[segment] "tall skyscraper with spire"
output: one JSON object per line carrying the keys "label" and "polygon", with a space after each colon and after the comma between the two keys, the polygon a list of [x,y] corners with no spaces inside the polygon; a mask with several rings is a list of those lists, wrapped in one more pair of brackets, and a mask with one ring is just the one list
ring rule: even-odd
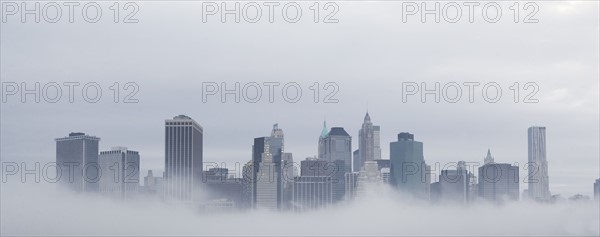
{"label": "tall skyscraper with spire", "polygon": [[196,198],[196,191],[202,183],[203,167],[203,128],[195,121],[191,118],[185,115],[179,115],[171,119],[165,120],[165,190],[164,188],[165,199],[170,202],[186,204],[192,204]]}
{"label": "tall skyscraper with spire", "polygon": [[358,158],[361,160],[358,162],[354,162],[359,164],[359,167],[354,167],[354,172],[361,170],[362,165],[367,161],[371,161],[381,158],[380,140],[379,138],[380,130],[379,126],[374,126],[371,120],[369,113],[367,112],[364,119],[361,129],[359,131],[359,153]]}
{"label": "tall skyscraper with spire", "polygon": [[251,206],[259,208],[263,208],[272,210],[281,208],[283,191],[282,186],[282,158],[284,150],[284,137],[283,130],[278,127],[278,124],[274,124],[271,132],[271,136],[255,138],[253,148],[253,159],[252,163],[254,168],[252,184],[252,201]]}
{"label": "tall skyscraper with spire", "polygon": [[551,196],[549,189],[549,185],[548,166],[546,156],[546,128],[533,126],[533,127],[528,128],[528,168],[529,172],[528,181],[528,194],[529,198],[535,199],[548,200]]}

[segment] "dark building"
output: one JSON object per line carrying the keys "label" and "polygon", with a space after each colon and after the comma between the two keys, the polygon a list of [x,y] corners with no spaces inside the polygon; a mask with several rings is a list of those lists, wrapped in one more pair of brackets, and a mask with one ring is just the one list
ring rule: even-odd
{"label": "dark building", "polygon": [[470,184],[470,177],[468,174],[467,170],[461,169],[455,170],[442,170],[439,176],[439,182],[436,182],[436,185],[432,184],[431,191],[432,200],[435,200],[443,202],[448,202],[461,203],[465,204],[469,202]]}
{"label": "dark building", "polygon": [[359,172],[360,170],[361,165],[362,161],[360,157],[360,153],[358,149],[353,152],[352,167],[352,171],[355,172]]}
{"label": "dark building", "polygon": [[478,196],[483,199],[490,201],[501,202],[511,200],[519,200],[519,169],[517,166],[513,166],[509,164],[490,163],[478,168]]}
{"label": "dark building", "polygon": [[345,174],[351,171],[352,164],[351,137],[342,127],[332,127],[330,131],[323,140],[324,146],[324,160],[335,167],[333,171],[331,171],[334,188],[334,201],[338,201],[342,200],[345,194]]}
{"label": "dark building", "polygon": [[197,199],[196,190],[199,188],[203,181],[203,129],[198,123],[188,116],[180,115],[171,119],[165,120],[165,158],[164,189],[165,200],[169,202],[184,203],[193,203]]}
{"label": "dark building", "polygon": [[67,137],[55,139],[56,145],[56,152],[57,174],[60,178],[59,182],[72,190],[86,192],[95,192],[99,190],[100,168],[98,163],[99,151],[99,144],[100,138],[94,136],[90,136],[80,132],[73,132]]}
{"label": "dark building", "polygon": [[423,143],[414,140],[414,135],[409,133],[400,133],[398,136],[398,141],[390,143],[390,173],[392,185],[398,188],[400,190],[412,194],[417,197],[427,199],[429,198],[430,180],[428,177],[428,169],[424,159],[423,150]]}

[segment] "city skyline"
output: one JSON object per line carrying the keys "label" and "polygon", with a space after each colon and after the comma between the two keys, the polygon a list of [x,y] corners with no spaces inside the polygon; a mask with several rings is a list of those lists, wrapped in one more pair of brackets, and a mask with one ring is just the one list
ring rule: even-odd
{"label": "city skyline", "polygon": [[[294,165],[294,172],[300,172],[301,169],[299,167],[300,162],[293,162],[291,158],[292,154],[290,153],[285,153],[283,150],[284,144],[283,139],[284,135],[283,130],[279,128],[278,123],[275,123],[271,132],[271,137],[265,137],[255,138],[255,146],[258,142],[256,141],[265,140],[257,144],[265,144],[264,147],[266,153],[264,154],[255,153],[259,151],[253,149],[253,156],[258,158],[257,159],[253,158],[254,162],[258,164],[262,164],[262,158],[266,157],[272,164],[277,166],[280,171],[282,168],[282,157],[286,155],[289,156],[288,161],[292,161]],[[349,150],[353,149],[351,141],[351,136],[341,127],[332,127],[331,131],[325,132],[326,128],[326,122],[323,123],[323,129],[319,137],[319,142],[317,145],[318,150],[320,149],[321,145],[325,145],[323,146],[325,156],[318,160],[328,161],[334,164],[337,159],[344,162],[343,168],[345,171],[341,173],[342,175],[347,172],[350,172],[351,170],[349,166],[356,164],[355,157],[348,150],[344,151],[338,155],[334,155],[328,149],[338,149],[340,145],[334,140],[328,141],[330,135],[333,131],[334,138],[340,136],[346,136],[349,138],[344,142],[350,145]],[[543,152],[543,157],[545,160],[545,127],[539,127],[533,126],[528,128],[528,138],[529,144],[528,146],[531,154],[532,144],[532,139],[536,139],[541,140]],[[436,168],[433,169],[434,173],[429,173],[430,165],[423,163],[427,170],[424,170],[424,173],[420,176],[427,178],[430,185],[433,185],[433,182],[434,181],[441,181],[441,180],[436,180],[438,174],[440,174],[440,179],[441,179],[443,173],[449,171],[441,170],[436,170]],[[172,122],[179,122],[183,121],[185,122],[192,121],[188,124],[191,124],[202,132],[203,130],[202,126],[198,124],[191,118],[185,115],[177,115],[172,120],[166,119],[166,125],[177,124]],[[480,163],[476,161],[467,161],[471,164],[476,164],[473,171],[476,171],[477,168],[481,169],[486,165],[491,164],[495,164],[494,158],[491,154],[489,148],[486,156],[483,160],[484,162]],[[274,192],[278,193],[276,206],[279,208],[283,205],[283,198],[284,192],[282,188],[283,182],[282,180],[276,180],[277,186],[274,191]],[[414,135],[409,133],[403,132],[398,133],[398,141],[392,142],[390,143],[390,147],[397,146],[399,140],[400,141],[405,141],[414,142]],[[418,156],[423,157],[423,146],[421,142],[417,142],[418,147],[410,149],[418,149],[407,154],[413,154],[413,152],[417,152],[417,158],[402,158],[405,159],[412,160],[416,159],[418,164]],[[89,137],[95,139],[99,140],[101,139],[93,136],[89,136],[84,133],[78,132],[73,132],[69,134],[71,137],[78,138],[82,136],[85,138]],[[394,169],[392,165],[390,182],[393,184],[399,175],[394,176]],[[548,169],[547,163],[541,165],[535,164],[534,167],[538,167],[540,169]],[[532,185],[545,185],[546,187],[549,185],[547,181],[544,183],[528,183],[529,187]],[[516,166],[515,169],[517,177],[518,177],[520,171],[525,168]],[[457,161],[453,162],[458,166],[462,165],[464,168],[465,161]],[[341,183],[339,188],[338,193],[343,192],[343,187],[347,184]],[[128,148],[120,147],[114,147],[110,150],[123,150]],[[519,185],[516,185],[517,189],[520,193],[521,190],[525,193],[529,192],[528,189],[523,189],[519,190]],[[368,112],[365,116],[365,122],[370,120]],[[225,164],[225,167],[221,168],[230,168],[225,163],[216,161],[218,163],[222,165]],[[201,170],[207,171],[206,166],[207,165],[203,164]],[[138,167],[136,171],[139,176],[139,166],[140,161],[137,161]],[[68,138],[57,138],[56,141],[61,141],[67,139]],[[237,172],[236,177],[242,177],[242,173]],[[547,197],[541,198],[543,200],[548,200],[550,197],[549,193]],[[543,132],[536,132],[541,135],[531,135],[537,133],[533,130],[537,131],[541,130]],[[58,156],[58,146],[57,149],[57,160],[63,156]],[[439,165],[439,162],[432,161],[435,165]],[[426,179],[422,179],[421,183],[425,184]],[[165,164],[169,164],[167,162],[167,156],[165,156]],[[139,177],[137,179],[141,186],[142,184]],[[335,197],[335,184],[333,184],[334,189],[333,193]],[[429,195],[429,187],[427,187],[427,195]],[[107,152],[99,152],[100,157],[101,155]],[[135,152],[135,156],[139,157],[138,152]],[[166,151],[169,149],[165,148],[165,154],[169,154]],[[524,181],[520,181],[517,183],[527,183]],[[343,198],[340,196],[336,199],[340,200]],[[540,197],[534,197],[534,199],[540,199]],[[540,142],[536,140],[535,145]],[[253,194],[255,200],[256,198],[256,194]],[[165,136],[171,133],[166,132]],[[384,160],[390,161],[390,159],[381,159]],[[515,161],[510,164],[517,164]],[[323,140],[327,144],[322,144]],[[286,195],[292,195],[290,192]],[[164,137],[169,141],[168,137]],[[265,174],[268,176],[273,174]],[[535,152],[540,153],[540,150]],[[531,177],[527,176],[528,177],[531,181]],[[345,178],[340,177],[341,180]],[[526,168],[526,169],[530,169],[531,167]],[[361,134],[359,131],[359,137]],[[393,149],[399,149],[398,147]],[[374,161],[380,161],[379,159]],[[148,171],[152,171],[150,168]],[[432,182],[431,178],[434,178]],[[592,196],[594,195],[592,190]],[[517,195],[517,201],[519,196]],[[253,206],[256,204],[250,204]],[[201,152],[199,155],[202,156]],[[103,167],[102,164],[99,166]],[[402,145],[404,147],[407,145]],[[390,152],[390,157],[392,154]],[[416,183],[411,185],[416,185]],[[257,201],[252,201],[253,203]],[[381,167],[378,169],[381,170]],[[291,189],[288,191],[291,192]],[[98,146],[97,144],[94,146]],[[405,149],[407,148],[400,148]],[[363,125],[364,128],[364,122]]]}
{"label": "city skyline", "polygon": [[600,236],[600,30],[600,1],[386,1],[130,1],[65,2],[1,0],[0,16],[0,236],[485,236]]}

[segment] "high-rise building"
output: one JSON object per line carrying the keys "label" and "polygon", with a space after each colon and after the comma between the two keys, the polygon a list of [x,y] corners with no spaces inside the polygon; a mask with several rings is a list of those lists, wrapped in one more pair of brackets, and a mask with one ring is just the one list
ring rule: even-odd
{"label": "high-rise building", "polygon": [[137,193],[140,181],[140,154],[136,151],[129,150],[125,147],[114,147],[109,151],[101,151],[99,157],[99,163],[103,174],[100,179],[99,188],[100,192],[111,196],[125,198],[136,194]]}
{"label": "high-rise building", "polygon": [[594,184],[594,199],[596,200],[600,200],[600,178],[596,180]]}
{"label": "high-rise building", "polygon": [[447,202],[461,203],[465,204],[469,202],[470,188],[470,177],[467,170],[459,168],[455,170],[442,170],[439,178],[437,194],[440,201]]}
{"label": "high-rise building", "polygon": [[201,186],[203,177],[203,129],[198,123],[188,116],[183,115],[179,115],[171,119],[165,120],[165,151],[164,196],[166,201],[174,203],[189,204],[196,202],[197,196],[196,190]]}
{"label": "high-rise building", "polygon": [[549,184],[548,167],[546,155],[546,127],[530,127],[528,130],[528,168],[529,172],[528,181],[528,197],[537,200],[549,200],[551,196],[549,189]]}
{"label": "high-rise building", "polygon": [[352,171],[355,172],[359,172],[360,170],[362,161],[360,157],[360,153],[358,149],[353,152],[352,167]]}
{"label": "high-rise building", "polygon": [[334,185],[334,201],[338,201],[342,200],[345,193],[345,173],[351,172],[352,153],[351,152],[351,136],[341,127],[332,127],[324,140],[324,160],[335,166],[335,170],[332,172],[332,176]]}
{"label": "high-rise building", "polygon": [[67,137],[55,139],[56,147],[57,177],[60,177],[60,183],[72,190],[86,192],[94,192],[99,190],[99,180],[101,175],[101,171],[98,163],[99,145],[100,138],[94,136],[90,136],[80,132],[73,132]]}
{"label": "high-rise building", "polygon": [[414,140],[414,135],[409,133],[400,133],[398,136],[398,141],[390,143],[391,180],[393,185],[402,191],[412,194],[417,197],[427,199],[429,198],[429,190],[430,186],[429,169],[424,159],[423,150],[423,143]]}
{"label": "high-rise building", "polygon": [[382,149],[381,151],[380,133],[380,126],[374,124],[373,129],[374,148],[374,160],[381,160],[382,158],[382,153],[381,155]]}
{"label": "high-rise building", "polygon": [[356,195],[356,193],[358,185],[358,180],[359,172],[350,172],[345,174],[345,197],[347,201],[349,201],[353,199]]}
{"label": "high-rise building", "polygon": [[358,144],[359,142],[359,153],[360,161],[358,169],[362,170],[361,168],[364,162],[374,160],[375,152],[375,144],[373,123],[372,123],[368,111],[364,118],[364,120],[361,128],[359,131]]}
{"label": "high-rise building", "polygon": [[282,206],[285,210],[291,208],[292,196],[292,191],[294,179],[297,174],[297,167],[294,166],[293,157],[292,153],[283,153],[282,156],[281,172],[282,176],[281,178]]}
{"label": "high-rise building", "polygon": [[363,166],[357,177],[356,196],[360,196],[365,194],[369,188],[379,185],[383,183],[383,178],[378,166],[375,161],[365,161]]}
{"label": "high-rise building", "polygon": [[[284,191],[282,177],[282,159],[284,152],[284,135],[282,129],[278,128],[278,124],[274,124],[270,137],[262,137],[254,139],[253,152],[253,164],[255,169],[253,191],[253,207],[271,209],[280,209],[282,205]],[[286,155],[287,159],[291,159],[291,155]]]}
{"label": "high-rise building", "polygon": [[292,193],[292,204],[293,210],[298,211],[327,207],[333,203],[333,187],[332,178],[329,176],[300,176],[294,178]]}
{"label": "high-rise building", "polygon": [[479,166],[478,173],[478,197],[490,201],[499,202],[511,200],[519,200],[519,169],[517,166],[513,166],[509,164],[490,163],[480,167]]}
{"label": "high-rise building", "polygon": [[340,167],[339,171],[344,172],[351,172],[351,161],[352,157],[351,150],[351,136],[341,127],[332,127],[330,131],[325,139],[325,145],[324,160],[330,162],[339,161],[343,161],[345,167]]}
{"label": "high-rise building", "polygon": [[[381,159],[380,136],[380,127],[373,125],[369,113],[367,112],[360,130],[359,131],[358,144],[359,142],[359,154],[358,156],[359,160],[355,161],[353,170],[356,172],[360,171],[362,166],[366,161],[370,161],[377,160]],[[355,159],[357,158],[355,155]],[[358,166],[356,165],[358,162]]]}
{"label": "high-rise building", "polygon": [[333,197],[334,189],[331,172],[334,171],[335,167],[327,162],[327,161],[309,157],[302,161],[301,162],[301,175],[294,178],[292,197],[292,209],[296,211],[304,210],[314,208],[326,207],[333,202]]}
{"label": "high-rise building", "polygon": [[242,201],[241,206],[247,208],[254,207],[255,201],[255,197],[256,171],[254,163],[251,159],[243,166],[242,173]]}
{"label": "high-rise building", "polygon": [[[281,168],[273,161],[273,155],[266,150],[262,155],[262,160],[259,165],[259,170],[257,174],[256,189],[255,194],[256,200],[255,207],[260,209],[277,210],[281,207],[280,175]],[[264,148],[268,150],[268,145]]]}

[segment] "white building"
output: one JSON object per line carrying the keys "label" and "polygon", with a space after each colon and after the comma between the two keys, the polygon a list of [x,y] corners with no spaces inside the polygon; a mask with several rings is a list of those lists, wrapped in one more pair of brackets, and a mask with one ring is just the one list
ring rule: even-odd
{"label": "white building", "polygon": [[528,168],[530,175],[528,177],[528,193],[529,198],[540,200],[546,200],[550,199],[551,195],[549,188],[548,166],[546,156],[546,127],[530,127],[528,130]]}
{"label": "white building", "polygon": [[99,184],[99,192],[107,194],[117,197],[125,198],[134,194],[137,193],[140,181],[140,157],[138,152],[129,150],[125,147],[114,147],[109,151],[101,151],[99,157],[99,166],[102,173]]}
{"label": "white building", "polygon": [[378,162],[372,161],[365,161],[364,165],[358,175],[357,182],[356,192],[356,196],[360,196],[364,194],[369,188],[383,183],[383,179],[377,163]]}

